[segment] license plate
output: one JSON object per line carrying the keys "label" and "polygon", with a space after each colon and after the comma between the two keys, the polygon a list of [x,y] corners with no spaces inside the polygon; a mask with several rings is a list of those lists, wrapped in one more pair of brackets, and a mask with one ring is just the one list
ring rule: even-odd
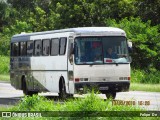
{"label": "license plate", "polygon": [[100,87],[99,90],[108,90],[110,88],[107,86],[105,87]]}

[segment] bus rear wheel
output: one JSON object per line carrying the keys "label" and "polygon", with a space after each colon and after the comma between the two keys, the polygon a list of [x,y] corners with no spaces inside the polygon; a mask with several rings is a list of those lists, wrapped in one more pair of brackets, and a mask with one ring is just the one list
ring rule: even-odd
{"label": "bus rear wheel", "polygon": [[108,92],[110,93],[106,93],[107,100],[108,99],[115,99],[116,97],[116,92]]}
{"label": "bus rear wheel", "polygon": [[59,90],[59,98],[63,100],[67,98],[67,96],[65,84],[64,80],[62,80],[60,81]]}
{"label": "bus rear wheel", "polygon": [[30,91],[28,90],[25,77],[24,77],[22,81],[22,89],[24,94],[30,96],[32,96],[34,94],[38,94],[38,92]]}

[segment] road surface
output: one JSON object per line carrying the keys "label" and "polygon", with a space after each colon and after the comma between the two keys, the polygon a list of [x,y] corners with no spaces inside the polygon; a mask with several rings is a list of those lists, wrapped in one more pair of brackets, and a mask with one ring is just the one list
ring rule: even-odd
{"label": "road surface", "polygon": [[[148,110],[153,110],[160,111],[160,93],[158,92],[149,92],[135,91],[131,91],[129,92],[123,92],[117,93],[116,99],[114,100],[117,100],[111,103],[115,104],[122,105],[132,104],[139,107],[144,108]],[[17,90],[13,88],[10,84],[11,83],[0,83],[0,106],[7,106],[14,105],[16,103],[24,96],[22,91],[21,90]],[[57,98],[58,94],[50,93],[41,93],[38,95],[49,96],[54,96],[55,100]],[[106,99],[105,95],[100,94],[99,96],[103,98],[104,99]],[[84,97],[81,95],[74,95],[74,97]]]}

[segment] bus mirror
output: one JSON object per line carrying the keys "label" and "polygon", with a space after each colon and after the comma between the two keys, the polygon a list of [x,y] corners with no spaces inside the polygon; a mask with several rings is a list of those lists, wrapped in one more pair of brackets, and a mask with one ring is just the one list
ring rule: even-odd
{"label": "bus mirror", "polygon": [[128,50],[131,54],[132,50],[132,42],[130,41],[128,41]]}

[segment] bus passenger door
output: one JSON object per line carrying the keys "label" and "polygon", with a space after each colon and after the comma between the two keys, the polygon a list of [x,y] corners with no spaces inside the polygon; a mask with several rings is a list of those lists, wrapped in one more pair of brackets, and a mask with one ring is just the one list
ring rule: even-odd
{"label": "bus passenger door", "polygon": [[73,74],[73,50],[74,52],[73,45],[73,38],[69,38],[68,49],[68,93],[70,94],[74,94],[74,89]]}

